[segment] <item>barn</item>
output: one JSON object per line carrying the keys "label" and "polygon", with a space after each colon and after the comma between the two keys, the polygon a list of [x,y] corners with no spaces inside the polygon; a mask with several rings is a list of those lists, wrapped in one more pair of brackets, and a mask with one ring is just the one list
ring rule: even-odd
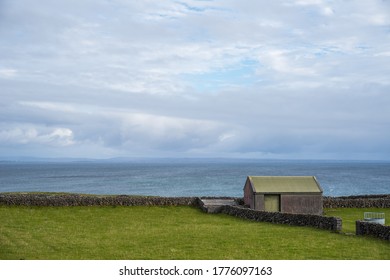
{"label": "barn", "polygon": [[323,210],[322,201],[322,195],[323,191],[320,185],[314,176],[248,176],[244,188],[244,203],[252,209],[257,210],[275,212],[309,214],[322,215]]}

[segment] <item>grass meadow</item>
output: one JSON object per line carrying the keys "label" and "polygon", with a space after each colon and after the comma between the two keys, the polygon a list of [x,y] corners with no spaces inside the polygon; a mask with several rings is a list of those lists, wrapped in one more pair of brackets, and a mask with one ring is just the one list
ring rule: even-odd
{"label": "grass meadow", "polygon": [[[276,260],[325,259],[390,259],[390,242],[351,234],[339,234],[328,231],[305,227],[299,227],[249,221],[221,214],[206,214],[197,208],[189,207],[145,207],[103,207],[99,206],[85,207],[44,207],[0,206],[0,259],[17,259],[78,260],[89,259],[93,260],[146,259],[185,259],[190,260],[227,259],[231,260],[246,259],[271,259]],[[326,215],[343,217],[344,232],[354,232],[354,220],[362,218],[364,209],[326,209]],[[380,209],[386,212],[387,217],[390,217],[390,209]]]}

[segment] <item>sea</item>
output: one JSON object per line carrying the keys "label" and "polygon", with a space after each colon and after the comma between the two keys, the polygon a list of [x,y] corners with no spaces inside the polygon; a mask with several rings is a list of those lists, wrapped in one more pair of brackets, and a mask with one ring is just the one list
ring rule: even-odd
{"label": "sea", "polygon": [[177,197],[184,196],[214,196],[243,197],[243,189],[247,176],[291,176],[295,175],[306,176],[316,176],[323,190],[324,196],[343,196],[377,194],[390,194],[390,162],[376,161],[335,161],[313,160],[254,160],[232,159],[144,159],[132,161],[117,161],[113,160],[97,161],[71,161],[63,162],[35,161],[31,162],[9,161],[0,162],[0,192],[61,192],[104,195],[108,194],[119,195],[139,195]]}

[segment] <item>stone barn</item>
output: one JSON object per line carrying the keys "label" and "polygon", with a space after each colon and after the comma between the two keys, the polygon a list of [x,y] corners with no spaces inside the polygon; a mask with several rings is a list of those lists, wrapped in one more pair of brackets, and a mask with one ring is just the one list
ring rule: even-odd
{"label": "stone barn", "polygon": [[244,188],[244,203],[252,209],[257,210],[273,212],[308,214],[322,215],[323,210],[322,199],[322,189],[314,176],[248,176]]}

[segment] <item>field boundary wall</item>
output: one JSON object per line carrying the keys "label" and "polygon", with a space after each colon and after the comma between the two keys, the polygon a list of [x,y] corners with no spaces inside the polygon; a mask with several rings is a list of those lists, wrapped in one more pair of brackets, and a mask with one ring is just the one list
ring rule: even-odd
{"label": "field boundary wall", "polygon": [[390,195],[362,195],[360,196],[355,196],[333,197],[323,197],[323,208],[390,208]]}
{"label": "field boundary wall", "polygon": [[340,232],[342,228],[342,222],[341,218],[335,217],[328,217],[316,215],[301,214],[297,214],[274,212],[259,211],[241,207],[237,206],[228,206],[228,205],[221,208],[221,213],[227,214],[233,216],[249,220],[264,222],[269,222],[279,224],[284,224],[298,226],[306,226],[333,231]]}
{"label": "field boundary wall", "polygon": [[381,239],[385,240],[390,241],[390,226],[380,225],[382,224],[373,223],[362,221],[356,221],[356,235],[367,235],[375,237]]}
{"label": "field boundary wall", "polygon": [[[148,196],[116,195],[95,195],[73,194],[69,193],[63,194],[58,193],[48,194],[24,193],[0,193],[0,205],[8,205],[63,206],[81,206],[104,205],[119,205],[130,206],[135,205],[139,206],[146,205],[193,205],[197,206],[199,198],[195,197],[170,197]],[[367,195],[365,196],[328,197],[323,197],[323,207],[326,208],[390,208],[390,195]],[[243,199],[233,197],[239,204],[243,205]],[[214,197],[219,199],[226,197]]]}
{"label": "field boundary wall", "polygon": [[136,196],[123,195],[101,196],[70,194],[33,194],[30,193],[26,194],[0,194],[0,205],[41,206],[198,206],[198,197],[158,197]]}

